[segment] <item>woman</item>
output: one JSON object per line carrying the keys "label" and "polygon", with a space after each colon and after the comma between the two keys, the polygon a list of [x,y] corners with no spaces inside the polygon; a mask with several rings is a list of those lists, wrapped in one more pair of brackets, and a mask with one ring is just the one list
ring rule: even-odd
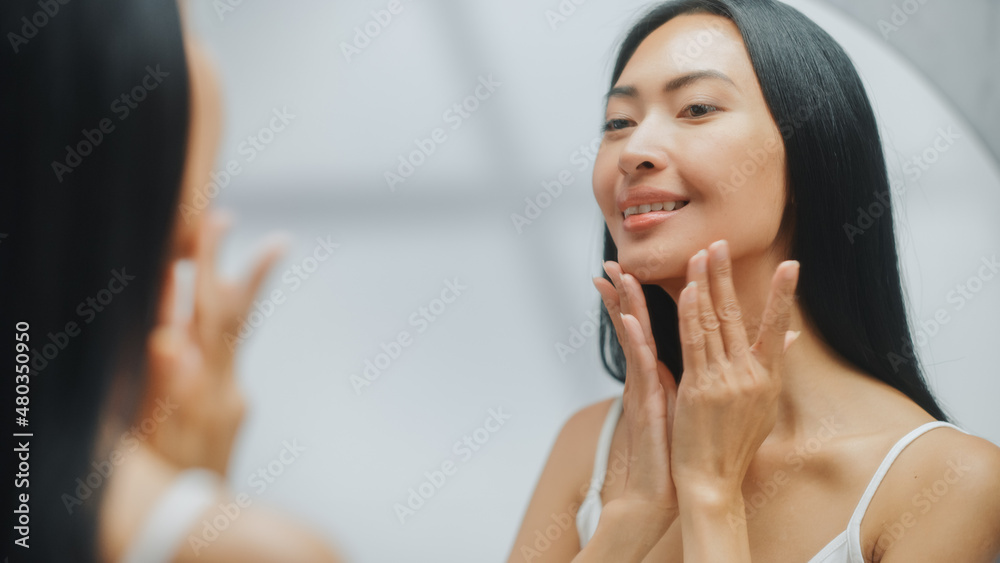
{"label": "woman", "polygon": [[888,195],[888,181],[876,123],[862,84],[848,57],[826,33],[794,9],[770,0],[680,0],[655,7],[630,30],[620,50],[607,99],[604,138],[595,163],[592,188],[605,220],[605,277],[593,280],[603,300],[602,356],[610,372],[625,381],[623,396],[582,409],[565,424],[542,473],[511,554],[510,561],[698,561],[838,562],[993,561],[1000,548],[1000,449],[951,425],[920,377],[906,321],[891,217],[887,214],[861,236],[847,236],[856,209]]}
{"label": "woman", "polygon": [[[234,352],[224,337],[235,332],[279,252],[272,248],[261,253],[245,282],[222,280],[215,273],[215,259],[226,222],[212,213],[182,219],[179,211],[208,180],[218,142],[220,102],[213,72],[197,45],[184,39],[178,4],[170,0],[108,0],[100,2],[40,3],[33,0],[3,3],[3,28],[17,35],[4,53],[3,163],[2,242],[0,253],[5,327],[19,331],[18,341],[30,343],[30,377],[26,377],[29,422],[30,478],[10,492],[28,495],[30,526],[9,532],[11,561],[107,561],[138,562],[197,561],[334,561],[324,541],[291,521],[226,490],[223,479],[244,406],[233,372]],[[197,266],[186,314],[173,266],[180,260]]]}

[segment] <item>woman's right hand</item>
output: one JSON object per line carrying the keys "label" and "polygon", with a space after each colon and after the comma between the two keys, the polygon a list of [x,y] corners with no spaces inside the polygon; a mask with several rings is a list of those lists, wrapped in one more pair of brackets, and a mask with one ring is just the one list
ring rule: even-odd
{"label": "woman's right hand", "polygon": [[626,358],[626,378],[623,393],[623,417],[625,425],[628,464],[623,494],[617,500],[628,511],[634,511],[647,515],[665,531],[679,513],[676,490],[671,476],[670,455],[670,441],[677,390],[675,379],[665,364],[658,359],[645,299],[640,283],[634,276],[623,272],[619,263],[610,261],[603,264],[608,275],[615,282],[614,286],[603,278],[594,278],[594,282],[610,315]]}

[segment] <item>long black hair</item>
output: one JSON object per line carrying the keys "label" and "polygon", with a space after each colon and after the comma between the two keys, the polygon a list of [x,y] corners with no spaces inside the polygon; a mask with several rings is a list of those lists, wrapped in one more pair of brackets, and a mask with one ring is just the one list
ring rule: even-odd
{"label": "long black hair", "polygon": [[[825,31],[794,8],[773,0],[675,0],[655,6],[630,29],[621,45],[611,81],[613,87],[642,40],[677,15],[697,13],[717,15],[731,20],[739,29],[771,116],[782,132],[786,161],[786,188],[794,205],[787,205],[781,228],[790,230],[791,257],[801,263],[797,293],[802,310],[825,342],[837,353],[859,369],[901,391],[937,420],[948,418],[927,387],[916,356],[905,309],[891,212],[889,180],[875,117],[863,85],[848,55]],[[679,381],[683,370],[676,303],[660,286],[644,285],[658,355]],[[602,361],[611,375],[624,382],[626,360],[603,302],[599,337]],[[860,209],[869,209],[876,204],[886,209],[866,230],[854,225]],[[603,260],[617,260],[617,248],[605,224]]]}
{"label": "long black hair", "polygon": [[[22,391],[27,391],[27,424],[13,429],[33,436],[14,438],[17,443],[28,442],[30,475],[20,487],[7,487],[10,511],[19,506],[19,494],[29,494],[30,532],[28,550],[14,544],[21,534],[8,526],[8,552],[14,560],[51,561],[93,561],[96,557],[97,514],[104,485],[91,478],[88,495],[81,499],[80,482],[104,467],[99,435],[110,408],[133,408],[143,389],[146,339],[153,325],[182,178],[189,125],[189,83],[179,10],[176,0],[103,0],[96,2],[5,0],[1,9],[3,96],[0,147],[2,190],[0,205],[0,279],[6,361],[10,371],[15,342],[27,338],[30,376]],[[111,393],[123,400],[111,406],[107,400]],[[13,389],[13,377],[3,384]],[[126,421],[133,412],[120,412]]]}

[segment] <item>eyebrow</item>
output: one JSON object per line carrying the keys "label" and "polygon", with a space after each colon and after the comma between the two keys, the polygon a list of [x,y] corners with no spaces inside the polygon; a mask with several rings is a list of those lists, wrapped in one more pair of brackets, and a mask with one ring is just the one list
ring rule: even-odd
{"label": "eyebrow", "polygon": [[[721,72],[716,70],[706,69],[691,72],[674,78],[667,82],[664,88],[664,92],[672,92],[699,81],[709,79],[721,80],[730,84],[739,91],[738,86],[728,76]],[[633,98],[638,97],[638,91],[636,87],[629,85],[612,87],[605,96],[607,101],[614,97],[624,97]]]}

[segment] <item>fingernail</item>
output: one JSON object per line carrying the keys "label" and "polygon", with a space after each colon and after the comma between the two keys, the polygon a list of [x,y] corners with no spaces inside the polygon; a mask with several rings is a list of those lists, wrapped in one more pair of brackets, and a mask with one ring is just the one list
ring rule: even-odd
{"label": "fingernail", "polygon": [[686,288],[687,291],[685,299],[689,302],[694,302],[697,297],[697,283],[694,281],[690,281]]}
{"label": "fingernail", "polygon": [[707,270],[707,252],[704,248],[695,254],[695,271],[698,273],[705,273]]}
{"label": "fingernail", "polygon": [[728,259],[729,255],[728,241],[723,239],[719,241],[716,252],[719,259],[724,260]]}
{"label": "fingernail", "polygon": [[798,261],[794,261],[794,267],[789,268],[786,270],[785,277],[786,280],[791,280],[795,278],[799,273],[800,265]]}

